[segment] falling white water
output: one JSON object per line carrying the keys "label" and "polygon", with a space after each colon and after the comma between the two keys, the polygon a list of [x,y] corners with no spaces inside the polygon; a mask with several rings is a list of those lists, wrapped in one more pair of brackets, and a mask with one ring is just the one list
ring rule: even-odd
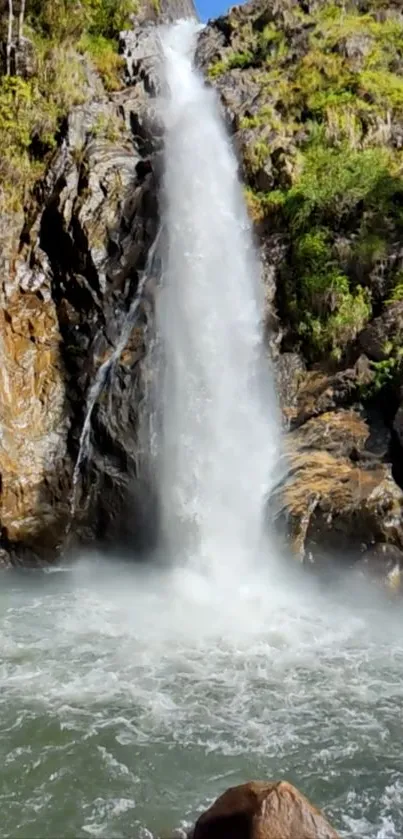
{"label": "falling white water", "polygon": [[278,421],[262,329],[263,303],[259,263],[237,173],[237,162],[219,110],[217,98],[193,65],[194,44],[198,26],[186,21],[162,31],[164,97],[161,107],[165,131],[165,167],[162,208],[168,243],[163,259],[163,281],[157,304],[157,325],[164,352],[163,415],[160,474],[163,527],[168,546],[174,554],[191,553],[197,565],[225,568],[226,561],[243,566],[256,554],[263,530],[264,502],[271,480],[278,449]]}

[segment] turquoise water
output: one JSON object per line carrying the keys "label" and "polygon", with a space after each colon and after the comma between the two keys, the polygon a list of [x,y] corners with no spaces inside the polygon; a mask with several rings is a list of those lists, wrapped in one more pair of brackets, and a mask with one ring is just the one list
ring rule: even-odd
{"label": "turquoise water", "polygon": [[344,837],[392,839],[403,836],[403,761],[401,747],[403,696],[402,607],[350,583],[335,593],[310,581],[276,574],[253,576],[244,584],[216,582],[183,569],[155,572],[85,560],[66,572],[3,577],[0,598],[0,638],[2,655],[0,669],[0,800],[3,837],[147,837],[165,833],[191,821],[210,800],[230,785],[252,778],[288,778],[324,809]]}

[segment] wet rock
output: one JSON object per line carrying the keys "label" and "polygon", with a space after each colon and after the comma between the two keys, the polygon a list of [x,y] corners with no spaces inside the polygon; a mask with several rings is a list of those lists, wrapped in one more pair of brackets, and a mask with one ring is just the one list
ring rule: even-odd
{"label": "wet rock", "polygon": [[[107,537],[109,525],[115,536],[127,514],[137,473],[138,457],[137,431],[141,360],[145,349],[143,337],[148,315],[142,306],[115,371],[113,393],[101,393],[101,406],[97,405],[89,455],[83,464],[75,523],[71,523],[72,477],[89,391],[100,364],[113,352],[137,289],[158,224],[155,178],[150,160],[160,138],[148,135],[147,108],[153,83],[143,65],[131,88],[109,98],[95,74],[88,72],[88,102],[74,109],[67,119],[62,140],[38,189],[37,201],[25,216],[17,212],[0,231],[2,243],[0,262],[2,277],[0,396],[0,548],[13,564],[50,559],[62,548],[67,526],[78,537],[96,539],[100,532],[101,509],[110,508],[110,518],[103,517],[102,537]],[[140,121],[143,127],[141,136],[136,132]],[[147,160],[146,172],[139,164]]]}
{"label": "wet rock", "polygon": [[0,463],[1,481],[0,514],[3,543],[14,543],[40,544],[44,550],[55,546],[66,518],[66,507],[63,499],[66,489],[66,468],[63,462],[66,450],[69,418],[65,403],[64,367],[60,349],[61,341],[56,308],[49,294],[49,284],[47,276],[37,274],[32,291],[16,285],[5,297],[5,308],[0,311],[0,319],[2,363],[0,369],[0,427]]}
{"label": "wet rock", "polygon": [[218,61],[222,56],[224,50],[228,43],[225,33],[217,26],[205,27],[199,36],[196,54],[196,63],[204,69],[208,68],[212,63]]}
{"label": "wet rock", "polygon": [[374,545],[370,550],[366,551],[356,566],[357,570],[380,582],[394,592],[399,593],[403,591],[403,551],[394,545],[383,543],[379,543]]}
{"label": "wet rock", "polygon": [[275,300],[277,285],[277,277],[284,254],[284,247],[282,239],[275,234],[267,235],[260,249],[261,271],[261,275],[264,293],[264,325],[266,341],[273,359],[278,357],[280,350],[280,346],[283,334],[281,323],[276,310]]}
{"label": "wet rock", "polygon": [[372,321],[359,335],[359,343],[363,351],[374,361],[382,361],[389,358],[393,349],[401,346],[403,337],[403,301],[397,301],[386,306],[382,315]]}
{"label": "wet rock", "polygon": [[37,73],[38,65],[38,56],[33,42],[28,37],[21,37],[21,39],[12,45],[11,58],[12,74],[17,75],[25,79],[31,78]]}
{"label": "wet rock", "polygon": [[231,839],[338,839],[338,835],[325,818],[297,789],[287,782],[259,782],[255,781],[227,790],[197,821],[192,839],[223,839],[231,836]]}
{"label": "wet rock", "polygon": [[403,403],[399,405],[399,406],[394,418],[393,427],[395,432],[401,448],[403,448]]}
{"label": "wet rock", "polygon": [[287,439],[288,445],[299,450],[319,449],[334,453],[343,457],[349,457],[353,462],[365,458],[365,445],[370,435],[370,431],[367,423],[363,417],[353,410],[339,410],[324,413],[308,421],[296,431],[292,432]]}
{"label": "wet rock", "polygon": [[274,366],[274,370],[276,381],[277,391],[284,420],[285,426],[289,427],[292,419],[296,414],[301,383],[305,379],[306,373],[306,366],[301,356],[297,353],[286,352],[279,355]]}
{"label": "wet rock", "polygon": [[298,427],[311,418],[339,407],[348,405],[358,398],[362,389],[373,381],[374,373],[366,356],[362,354],[352,367],[333,373],[328,373],[322,370],[309,371],[305,377],[301,377],[300,386],[295,398],[294,405],[289,414],[293,426]]}
{"label": "wet rock", "polygon": [[353,66],[360,70],[363,65],[364,60],[372,50],[374,45],[373,39],[364,33],[355,32],[340,41],[337,46],[337,51],[353,62]]}
{"label": "wet rock", "polygon": [[193,0],[157,0],[142,0],[134,17],[134,21],[136,25],[140,22],[152,20],[156,22],[173,22],[180,19],[193,18],[198,18]]}
{"label": "wet rock", "polygon": [[370,432],[367,422],[354,411],[334,411],[312,419],[288,437],[289,473],[271,501],[277,508],[277,526],[290,543],[296,556],[303,560],[313,560],[326,554],[341,557],[348,562],[355,562],[361,553],[380,541],[401,549],[403,545],[403,493],[393,479],[390,466],[367,448]]}

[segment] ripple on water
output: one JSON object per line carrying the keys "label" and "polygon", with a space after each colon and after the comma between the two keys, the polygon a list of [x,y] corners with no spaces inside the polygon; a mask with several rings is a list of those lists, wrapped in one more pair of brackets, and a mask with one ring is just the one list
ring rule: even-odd
{"label": "ripple on water", "polygon": [[184,577],[177,572],[145,575],[116,566],[112,569],[84,564],[76,573],[50,576],[39,594],[20,582],[4,588],[0,596],[0,635],[3,657],[0,673],[0,720],[3,736],[0,742],[1,799],[5,837],[66,836],[127,836],[141,829],[168,833],[207,804],[221,789],[250,777],[286,776],[327,809],[346,837],[400,839],[403,834],[403,771],[400,747],[403,655],[399,613],[383,603],[342,591],[329,594],[299,581],[251,580],[247,593],[227,584],[224,589]]}

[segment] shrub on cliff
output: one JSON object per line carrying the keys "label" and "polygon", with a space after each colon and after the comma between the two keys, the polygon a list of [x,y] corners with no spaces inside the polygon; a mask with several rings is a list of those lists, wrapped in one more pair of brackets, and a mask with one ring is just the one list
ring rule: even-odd
{"label": "shrub on cliff", "polygon": [[[84,101],[87,93],[82,55],[90,56],[107,90],[119,90],[122,61],[117,50],[118,32],[129,23],[130,15],[138,6],[134,0],[28,0],[26,9],[25,32],[33,43],[36,55],[35,72],[27,78],[9,74],[5,63],[0,79],[0,209],[5,212],[15,209],[24,202],[36,180],[42,174],[47,153],[54,148],[62,121],[72,107]],[[6,38],[9,11],[5,8],[0,13],[1,37]],[[16,3],[15,13],[20,9]]]}
{"label": "shrub on cliff", "polygon": [[53,40],[75,39],[86,33],[111,39],[116,38],[121,30],[128,25],[130,14],[136,10],[137,6],[136,0],[82,0],[78,2],[74,0],[31,0],[29,9],[30,13],[30,21],[35,28],[42,31],[44,35]]}
{"label": "shrub on cliff", "polygon": [[[258,0],[229,14],[228,24],[234,48],[227,46],[211,65],[211,77],[238,72],[238,56],[248,54],[248,66],[244,67],[242,89],[252,91],[250,99],[243,94],[239,117],[239,133],[248,188],[246,197],[254,219],[282,233],[289,243],[278,286],[278,304],[281,316],[287,322],[286,345],[301,344],[307,358],[314,361],[330,356],[340,358],[369,318],[374,305],[378,307],[396,284],[395,274],[400,270],[400,262],[389,258],[403,234],[403,20],[384,0],[369,0],[365,4],[330,2],[310,4],[310,14],[305,3],[267,5]],[[263,187],[270,180],[273,186],[269,191]],[[225,77],[219,86],[226,88]]]}

